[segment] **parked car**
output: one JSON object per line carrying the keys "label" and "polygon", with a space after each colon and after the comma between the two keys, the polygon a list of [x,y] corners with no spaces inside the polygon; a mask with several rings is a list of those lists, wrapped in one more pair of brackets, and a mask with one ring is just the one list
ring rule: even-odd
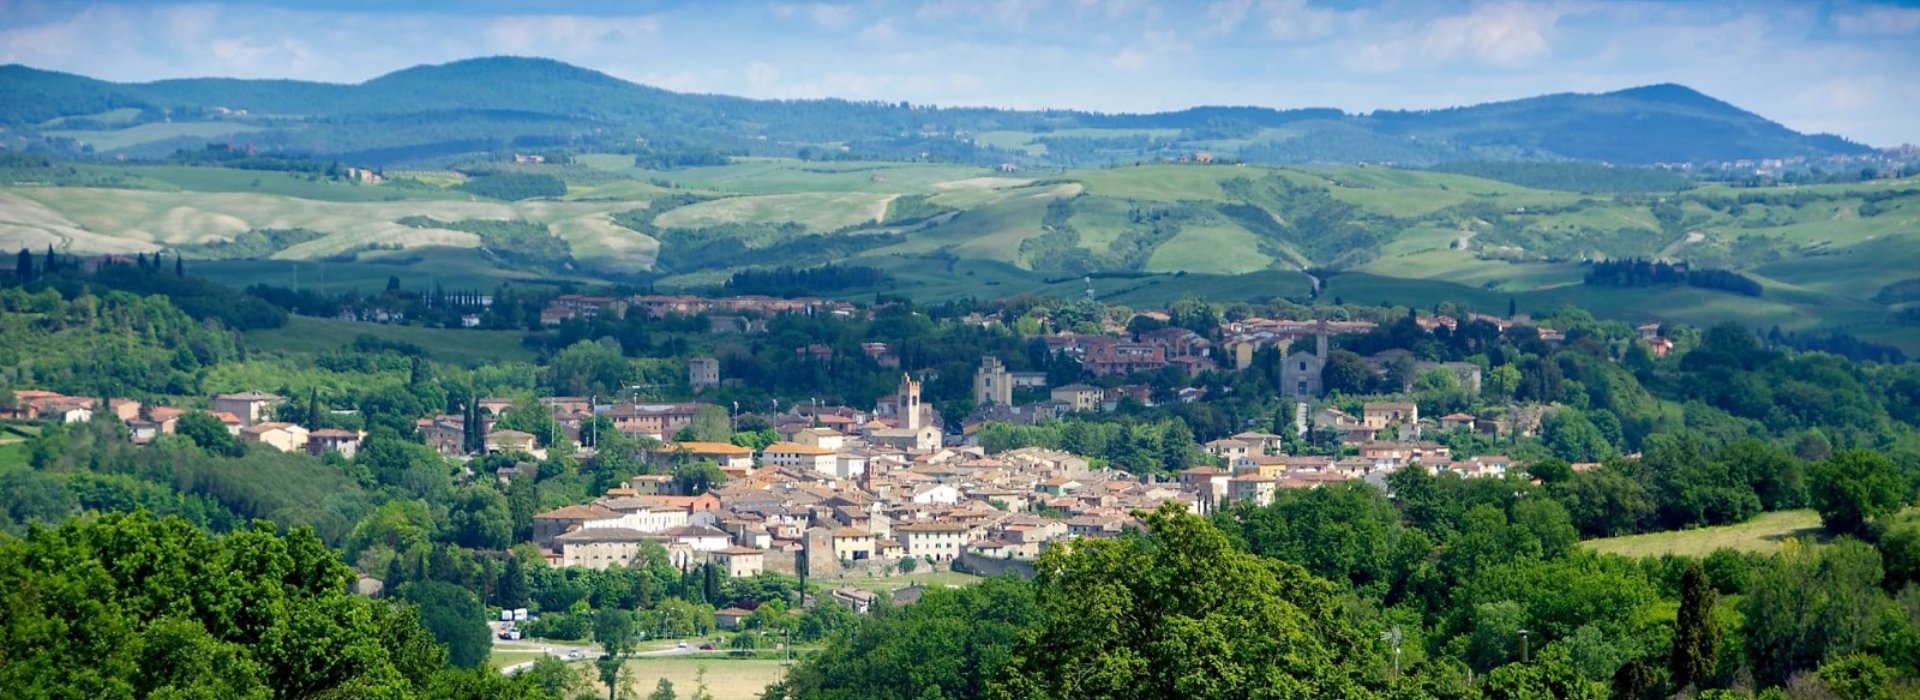
{"label": "parked car", "polygon": [[688,643],[682,642],[677,643],[677,648],[681,649],[685,649],[689,647]]}
{"label": "parked car", "polygon": [[715,645],[708,643],[710,644],[703,644],[698,648],[703,651],[711,651],[715,649]]}

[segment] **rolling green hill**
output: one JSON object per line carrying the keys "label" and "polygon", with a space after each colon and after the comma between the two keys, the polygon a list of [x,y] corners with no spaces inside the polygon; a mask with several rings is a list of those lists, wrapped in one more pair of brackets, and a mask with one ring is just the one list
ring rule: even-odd
{"label": "rolling green hill", "polygon": [[[264,278],[283,285],[300,265],[307,284],[375,286],[396,273],[483,286],[502,281],[646,281],[663,288],[716,285],[740,269],[836,264],[874,267],[893,275],[890,286],[846,293],[900,292],[928,298],[1083,294],[1091,274],[1096,296],[1151,305],[1198,292],[1218,299],[1305,298],[1319,277],[1324,295],[1359,302],[1425,306],[1448,300],[1497,311],[1511,301],[1542,313],[1570,303],[1613,317],[1708,324],[1728,319],[1790,331],[1841,331],[1920,352],[1920,328],[1913,325],[1914,251],[1920,250],[1920,179],[1783,188],[1704,187],[1678,192],[1579,193],[1535,188],[1457,173],[1360,166],[1298,168],[1175,164],[1022,173],[1014,178],[960,166],[760,159],[687,171],[682,182],[620,167],[617,156],[599,154],[570,167],[597,171],[552,200],[494,201],[450,189],[459,179],[422,176],[381,184],[347,185],[211,167],[83,165],[52,186],[21,175],[0,188],[0,249],[56,247],[74,253],[181,252],[207,273],[237,285]],[[1587,260],[1663,259],[1738,273],[1758,284],[1759,297],[1686,286],[1619,287],[1586,285]]]}
{"label": "rolling green hill", "polygon": [[1101,114],[1068,110],[1027,111],[836,100],[765,100],[671,92],[548,59],[495,57],[408,68],[355,85],[278,80],[184,79],[122,84],[14,65],[0,67],[0,125],[11,127],[16,144],[63,147],[73,152],[161,155],[199,141],[240,139],[265,151],[325,155],[377,166],[427,162],[468,154],[560,146],[784,156],[802,153],[933,160],[989,165],[1008,160],[1055,166],[1101,165],[1206,151],[1262,164],[1388,162],[1419,165],[1459,161],[1597,161],[1636,164],[1862,153],[1869,149],[1833,136],[1805,135],[1680,85],[1656,85],[1598,94],[1561,94],[1433,111],[1346,114],[1337,110],[1210,106],[1153,114]]}

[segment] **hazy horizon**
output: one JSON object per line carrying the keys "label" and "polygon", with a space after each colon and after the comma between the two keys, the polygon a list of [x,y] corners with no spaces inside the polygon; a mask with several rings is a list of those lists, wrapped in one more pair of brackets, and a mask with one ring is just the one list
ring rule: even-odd
{"label": "hazy horizon", "polygon": [[401,10],[368,0],[325,3],[297,0],[262,3],[0,1],[0,61],[118,81],[195,77],[284,78],[353,84],[410,66],[497,55],[547,57],[670,90],[772,98],[837,98],[929,104],[1147,113],[1207,105],[1338,108],[1348,112],[1441,108],[1564,92],[1604,92],[1657,83],[1680,83],[1801,131],[1833,133],[1879,147],[1920,141],[1920,7],[1898,3],[1770,1],[1702,4],[1658,2],[1513,2],[1429,4],[1390,0],[1330,3],[1301,0],[1227,0],[1190,4],[1152,0],[1019,0],[811,3],[578,2],[564,9],[516,2],[418,3]]}

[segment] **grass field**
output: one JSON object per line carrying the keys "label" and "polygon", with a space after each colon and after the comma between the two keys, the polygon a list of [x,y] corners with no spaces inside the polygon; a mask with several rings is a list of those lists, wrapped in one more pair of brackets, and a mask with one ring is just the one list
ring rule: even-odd
{"label": "grass field", "polygon": [[796,193],[724,198],[676,208],[657,217],[654,222],[658,227],[694,229],[736,223],[761,224],[797,223],[810,231],[823,232],[882,220],[894,195],[863,193]]}
{"label": "grass field", "polygon": [[[195,271],[234,285],[292,283],[291,261],[301,261],[301,286],[377,288],[395,274],[411,289],[433,285],[486,289],[503,282],[632,282],[653,269],[661,243],[613,223],[613,217],[673,193],[695,192],[720,197],[663,213],[654,223],[675,228],[792,222],[817,233],[880,219],[899,195],[924,194],[954,214],[844,261],[888,270],[899,279],[891,288],[843,293],[897,292],[932,300],[1026,294],[1081,296],[1078,280],[1049,282],[1022,243],[1048,232],[1044,222],[1050,203],[1070,198],[1079,246],[1098,260],[1112,260],[1112,246],[1147,225],[1137,211],[1177,206],[1193,217],[1177,234],[1138,256],[1140,277],[1096,280],[1095,292],[1102,300],[1139,305],[1161,303],[1191,293],[1227,302],[1304,293],[1303,277],[1274,270],[1328,265],[1302,230],[1277,236],[1219,220],[1211,208],[1235,201],[1221,183],[1242,177],[1257,183],[1247,202],[1265,208],[1279,227],[1314,210],[1291,208],[1289,191],[1257,182],[1270,176],[1318,190],[1356,209],[1333,214],[1363,220],[1382,243],[1328,281],[1327,296],[1347,301],[1418,306],[1453,300],[1483,310],[1502,309],[1510,299],[1537,315],[1573,303],[1606,318],[1712,325],[1726,320],[1802,333],[1842,330],[1920,355],[1920,327],[1892,323],[1893,308],[1870,300],[1885,285],[1915,276],[1912,258],[1920,246],[1920,196],[1899,196],[1862,211],[1867,193],[1920,189],[1920,179],[1791,188],[1703,188],[1679,196],[1682,221],[1659,222],[1651,200],[1538,190],[1461,175],[1370,166],[1280,168],[1162,163],[1003,177],[984,168],[945,164],[742,158],[723,166],[658,171],[635,168],[632,156],[593,153],[565,166],[572,189],[556,201],[498,202],[444,188],[459,176],[426,172],[415,186],[357,186],[281,173],[203,167],[81,163],[63,186],[0,186],[0,250],[57,248],[79,254],[148,252],[264,228],[307,228],[326,236],[272,254],[273,260],[188,263]],[[474,250],[479,238],[463,231],[402,226],[395,221],[414,214],[443,220],[510,219],[539,223],[570,243],[578,268],[565,274],[503,269]],[[1758,299],[1686,287],[1626,289],[1585,287],[1583,258],[1681,256],[1700,266],[1734,269],[1760,282],[1767,292]],[[738,269],[790,263],[751,254],[651,281],[667,288],[713,284]],[[1009,148],[1030,141],[1032,134],[993,131],[977,138]],[[1700,201],[1699,196],[1751,199],[1740,207]],[[358,250],[356,263],[314,262]],[[1127,129],[1057,135],[1139,135]],[[365,251],[369,244],[400,244],[403,251]],[[1283,129],[1256,139],[1292,138]]]}
{"label": "grass field", "polygon": [[635,689],[643,696],[652,692],[661,677],[670,680],[680,697],[690,697],[700,682],[699,677],[701,669],[705,669],[705,683],[714,700],[756,700],[767,686],[785,676],[785,667],[782,661],[771,659],[732,659],[721,656],[703,658],[675,657],[643,657],[627,661],[627,667],[635,676]]}
{"label": "grass field", "polygon": [[350,322],[291,315],[285,328],[250,331],[244,335],[250,346],[260,350],[296,353],[312,353],[339,348],[363,334],[389,341],[412,343],[426,350],[434,359],[469,364],[503,361],[533,361],[534,354],[520,344],[523,334],[517,331],[443,329]]}
{"label": "grass field", "polygon": [[1144,266],[1148,272],[1200,272],[1236,275],[1266,269],[1274,260],[1260,251],[1254,235],[1238,225],[1226,222],[1211,222],[1185,226],[1171,239],[1157,248]]}
{"label": "grass field", "polygon": [[71,138],[94,147],[96,152],[107,152],[150,142],[180,137],[210,138],[234,134],[263,130],[265,127],[228,122],[152,122],[115,130],[54,130],[43,132],[45,136]]}
{"label": "grass field", "polygon": [[1773,552],[1788,538],[1824,538],[1818,514],[1810,509],[1764,513],[1742,524],[1590,540],[1582,545],[1595,552],[1639,557],[1671,554],[1695,557],[1702,557],[1720,548],[1729,548],[1745,552]]}
{"label": "grass field", "polygon": [[397,220],[418,215],[450,222],[468,219],[514,219],[547,224],[571,242],[580,257],[615,270],[639,270],[651,265],[658,243],[643,235],[612,223],[609,215],[645,205],[635,201],[521,202],[426,200],[364,202],[331,202],[291,196],[224,192],[170,192],[76,187],[0,189],[0,248],[54,246],[73,253],[120,253],[153,252],[169,245],[229,239],[248,230],[304,228],[329,235],[279,252],[274,257],[299,260],[325,257],[368,244],[397,244],[407,247],[476,247],[479,239],[469,232],[404,226]]}
{"label": "grass field", "polygon": [[503,650],[497,649],[489,656],[488,663],[495,668],[502,668],[521,663],[534,661],[549,655],[545,652],[536,650]]}
{"label": "grass field", "polygon": [[568,281],[590,281],[586,275],[570,278],[501,268],[486,260],[473,248],[419,248],[365,256],[354,262],[263,260],[186,261],[188,273],[240,288],[255,283],[339,293],[350,289],[373,293],[384,288],[390,277],[397,276],[406,290],[429,290],[437,284],[448,290],[491,290],[501,284],[553,285]]}

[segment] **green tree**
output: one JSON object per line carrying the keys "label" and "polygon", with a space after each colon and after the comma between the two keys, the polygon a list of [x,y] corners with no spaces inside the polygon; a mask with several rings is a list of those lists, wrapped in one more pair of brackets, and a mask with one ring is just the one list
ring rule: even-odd
{"label": "green tree", "polygon": [[687,428],[693,441],[724,443],[730,443],[733,436],[731,428],[731,418],[726,409],[711,405],[705,405],[697,409]]}
{"label": "green tree", "polygon": [[597,342],[583,340],[554,354],[546,366],[546,385],[558,394],[576,396],[623,396],[626,386],[626,380],[630,373],[630,365],[617,349]]}
{"label": "green tree", "polygon": [[674,469],[673,475],[677,485],[682,493],[696,495],[705,493],[725,481],[726,476],[712,460],[698,460],[684,463]]}
{"label": "green tree", "polygon": [[460,488],[455,494],[447,516],[447,527],[456,543],[463,547],[492,550],[503,550],[512,543],[513,519],[506,497],[491,487],[474,485]]}
{"label": "green tree", "polygon": [[1359,679],[1381,665],[1373,644],[1351,627],[1333,587],[1299,567],[1237,551],[1218,529],[1170,504],[1146,517],[1147,537],[1112,540],[1078,540],[1073,546],[1049,549],[1038,563],[1035,584],[1043,622],[1028,633],[986,695],[993,698],[1159,698],[1182,697],[1352,697],[1365,693]]}
{"label": "green tree", "polygon": [[346,591],[353,574],[306,527],[282,535],[266,521],[221,537],[210,536],[183,519],[109,513],[0,542],[0,653],[0,686],[10,698],[104,697],[153,698],[412,697],[442,668],[446,659],[411,608],[352,596]]}
{"label": "green tree", "polygon": [[594,641],[602,645],[608,654],[622,656],[628,653],[634,644],[636,631],[634,620],[630,611],[614,608],[604,608],[594,613],[593,633]]}
{"label": "green tree", "polygon": [[1372,392],[1378,381],[1377,376],[1356,353],[1344,350],[1336,350],[1331,353],[1322,371],[1322,385],[1327,391],[1348,394],[1363,394]]}
{"label": "green tree", "polygon": [[659,679],[655,689],[648,695],[648,700],[677,700],[676,692],[673,684],[669,679],[663,677]]}
{"label": "green tree", "polygon": [[1883,573],[1879,554],[1864,544],[1844,538],[1818,549],[1808,542],[1789,541],[1763,565],[1755,567],[1748,591],[1737,604],[1745,623],[1746,650],[1756,681],[1768,685],[1783,684],[1794,673],[1815,669],[1823,658],[1866,651],[1888,602],[1880,589]]}
{"label": "green tree", "polygon": [[1838,452],[1813,468],[1811,483],[1813,505],[1820,513],[1823,524],[1829,531],[1838,534],[1866,535],[1868,522],[1896,511],[1907,501],[1907,487],[1892,461],[1883,455],[1859,450]]}
{"label": "green tree", "polygon": [[1712,677],[1718,663],[1721,632],[1713,614],[1715,592],[1710,585],[1703,567],[1697,562],[1690,562],[1681,577],[1681,597],[1668,664],[1670,678],[1675,686],[1684,690]]}
{"label": "green tree", "polygon": [[593,614],[593,639],[602,646],[604,653],[596,663],[602,683],[608,687],[610,700],[617,700],[622,685],[622,671],[624,667],[624,657],[632,648],[635,641],[635,622],[631,612],[616,608],[602,608]]}
{"label": "green tree", "polygon": [[529,582],[525,567],[518,556],[509,555],[504,565],[495,590],[495,596],[501,606],[509,609],[525,607],[530,603],[530,591]]}
{"label": "green tree", "polygon": [[1893,697],[1895,673],[1878,657],[1865,654],[1852,654],[1829,661],[1820,667],[1818,673],[1819,679],[1838,700],[1888,700]]}
{"label": "green tree", "polygon": [[400,586],[396,597],[419,607],[422,624],[448,649],[448,661],[457,666],[467,668],[478,668],[486,662],[491,650],[491,638],[484,609],[473,593],[455,585],[436,581],[416,581]]}
{"label": "green tree", "polygon": [[241,453],[243,448],[228,431],[226,425],[211,414],[203,411],[193,411],[180,416],[176,424],[176,432],[191,440],[198,446],[212,454],[233,456]]}

